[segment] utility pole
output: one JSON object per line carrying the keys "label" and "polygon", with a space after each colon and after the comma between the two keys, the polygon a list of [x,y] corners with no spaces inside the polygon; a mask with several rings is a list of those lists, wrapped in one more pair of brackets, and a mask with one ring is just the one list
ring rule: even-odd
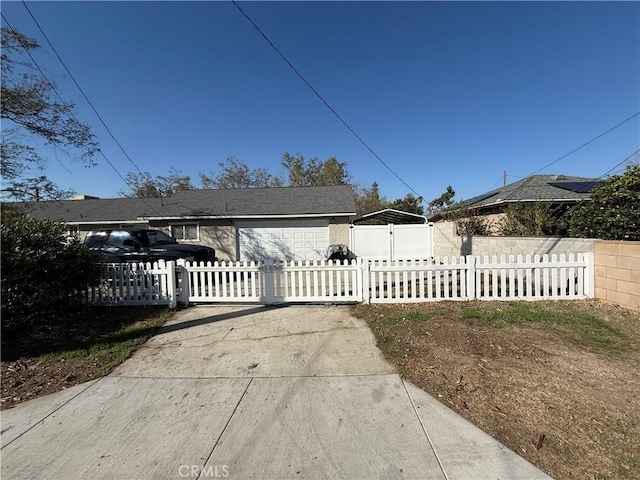
{"label": "utility pole", "polygon": [[505,187],[507,183],[507,175],[506,171],[507,170],[503,171],[503,187]]}

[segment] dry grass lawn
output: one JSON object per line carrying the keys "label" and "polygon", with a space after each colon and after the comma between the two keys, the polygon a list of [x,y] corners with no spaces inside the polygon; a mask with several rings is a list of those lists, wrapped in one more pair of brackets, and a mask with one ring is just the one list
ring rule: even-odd
{"label": "dry grass lawn", "polygon": [[354,308],[354,315],[366,319],[386,357],[396,365],[401,375],[439,400],[556,479],[638,479],[640,475],[640,316],[627,310],[594,301],[566,302],[452,302],[394,305],[359,305]]}

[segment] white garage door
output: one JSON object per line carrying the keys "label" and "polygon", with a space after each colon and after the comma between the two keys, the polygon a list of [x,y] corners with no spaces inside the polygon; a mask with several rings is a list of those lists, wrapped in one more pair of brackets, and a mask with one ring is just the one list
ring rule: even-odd
{"label": "white garage door", "polygon": [[306,220],[296,220],[292,221],[271,221],[238,223],[239,260],[260,260],[269,259],[292,260],[320,260],[325,258],[325,254],[328,243],[328,221]]}

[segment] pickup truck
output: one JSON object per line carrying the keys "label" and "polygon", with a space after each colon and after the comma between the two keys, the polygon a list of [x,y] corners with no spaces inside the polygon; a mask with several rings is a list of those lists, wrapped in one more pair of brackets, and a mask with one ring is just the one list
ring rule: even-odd
{"label": "pickup truck", "polygon": [[183,244],[160,230],[148,229],[106,229],[89,232],[85,237],[84,243],[94,255],[98,256],[106,263],[139,262],[154,262],[160,260],[170,260],[185,259],[191,261],[217,261],[214,248],[201,245]]}

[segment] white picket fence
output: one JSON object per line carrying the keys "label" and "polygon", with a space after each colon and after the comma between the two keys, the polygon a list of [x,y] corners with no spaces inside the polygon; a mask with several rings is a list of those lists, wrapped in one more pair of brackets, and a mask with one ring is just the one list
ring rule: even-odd
{"label": "white picket fence", "polygon": [[343,261],[290,261],[264,260],[266,261],[201,263],[180,261],[178,267],[183,273],[181,282],[187,292],[184,297],[191,303],[214,302],[252,302],[265,303],[310,302],[362,302],[362,279],[363,269],[361,260]]}
{"label": "white picket fence", "polygon": [[105,265],[101,281],[99,285],[85,292],[85,300],[94,305],[117,306],[166,305],[175,308],[178,302],[177,289],[176,262],[159,262],[157,263],[113,263]]}
{"label": "white picket fence", "polygon": [[370,303],[406,303],[445,300],[469,300],[473,299],[490,300],[533,300],[594,298],[594,276],[593,253],[579,253],[578,254],[510,256],[466,256],[428,260],[385,262],[371,262],[369,266],[368,299]]}
{"label": "white picket fence", "polygon": [[179,303],[291,303],[295,302],[342,303],[405,303],[450,300],[533,300],[594,298],[594,262],[592,253],[577,254],[490,257],[468,256],[422,260],[368,260],[360,259],[348,261],[277,261],[196,263],[182,260],[151,265],[109,264],[100,287],[87,292],[87,301],[103,305],[167,305],[174,307]]}

